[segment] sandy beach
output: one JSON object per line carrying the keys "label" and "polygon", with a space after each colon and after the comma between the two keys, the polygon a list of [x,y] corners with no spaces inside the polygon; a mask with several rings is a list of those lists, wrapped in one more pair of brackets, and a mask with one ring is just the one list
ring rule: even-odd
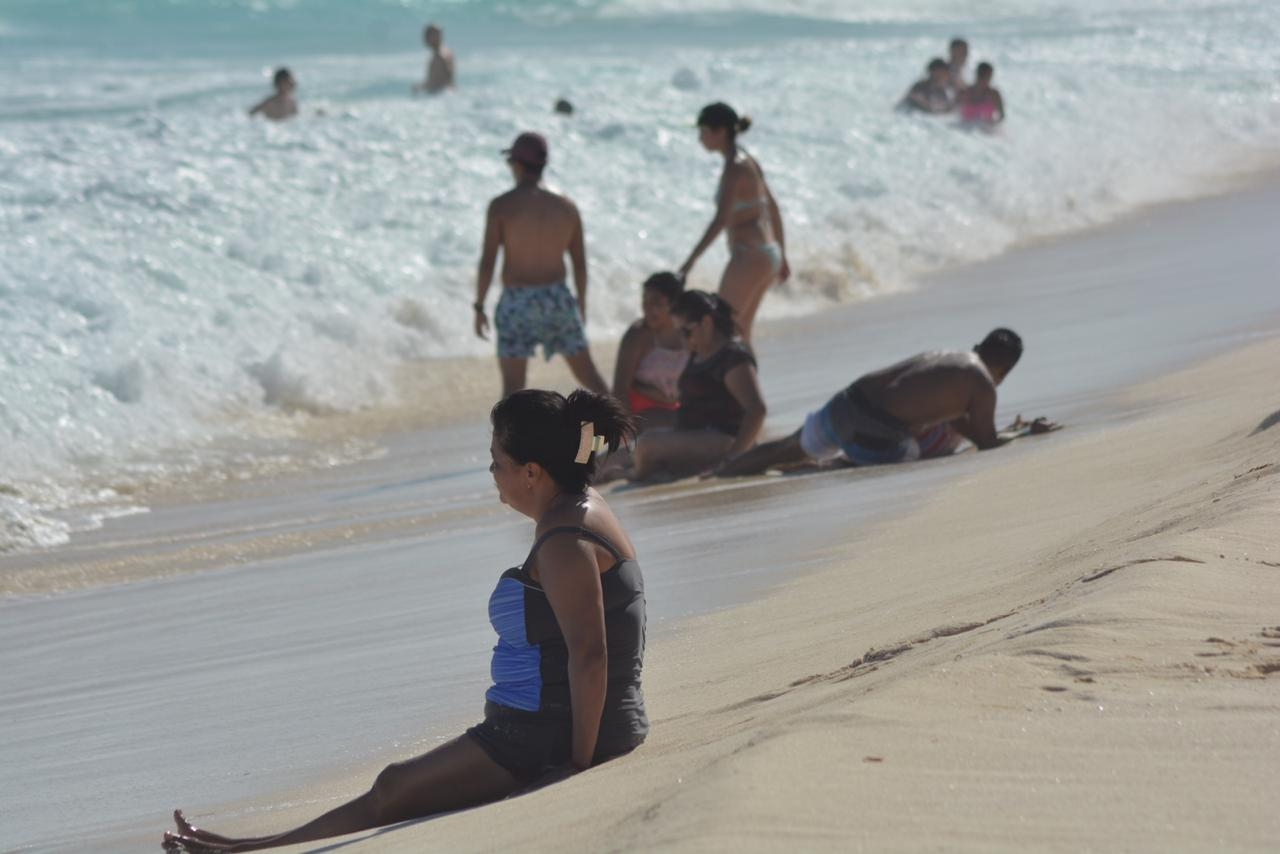
{"label": "sandy beach", "polygon": [[825,555],[825,566],[746,606],[691,621],[653,647],[646,672],[655,734],[637,754],[548,790],[488,808],[371,836],[354,850],[779,850],[1269,850],[1280,830],[1276,814],[1280,651],[1279,536],[1280,413],[1272,393],[1280,343],[1269,342],[1132,390],[1149,415],[1090,437],[1045,441],[1018,460],[994,459],[905,516],[871,528]]}
{"label": "sandy beach", "polygon": [[[1069,430],[996,451],[911,466],[616,490],[611,500],[631,529],[645,566],[651,620],[645,686],[654,733],[635,754],[544,791],[478,810],[352,837],[354,850],[903,850],[1265,850],[1276,836],[1280,638],[1280,537],[1275,526],[1280,447],[1274,368],[1279,355],[1264,216],[1278,192],[1271,183],[1231,195],[1154,209],[1121,225],[1022,250],[839,315],[771,324],[760,343],[773,435],[789,429],[824,391],[886,353],[1010,316],[1029,342],[1028,358],[1001,391],[1001,418],[1042,412],[1068,420]],[[492,637],[482,610],[494,573],[527,547],[528,525],[494,504],[482,461],[486,429],[479,413],[382,435],[383,453],[357,465],[240,484],[165,502],[49,552],[6,561],[0,632],[1,714],[7,722],[5,802],[20,807],[5,832],[5,848],[74,849],[77,830],[53,823],[70,809],[101,823],[100,850],[136,850],[156,844],[172,806],[220,832],[267,832],[301,821],[361,791],[384,762],[426,750],[476,719]],[[1213,269],[1231,272],[1206,304],[1202,278]]]}
{"label": "sandy beach", "polygon": [[1271,396],[1280,343],[1272,340],[1132,389],[1127,396],[1148,413],[1129,424],[1085,437],[1044,440],[1017,460],[993,458],[905,516],[865,530],[823,555],[823,566],[747,605],[685,622],[652,646],[646,672],[655,734],[637,753],[556,787],[475,811],[352,838],[352,850],[753,850],[1140,851],[1269,850],[1277,835],[1280,687],[1280,541],[1275,524],[1280,507],[1280,403]]}
{"label": "sandy beach", "polygon": [[[486,201],[542,183],[577,207],[562,230],[594,363],[611,378],[619,338],[641,312],[642,280],[684,262],[685,287],[733,295],[768,259],[776,274],[751,335],[761,394],[740,395],[752,424],[767,403],[761,441],[787,436],[851,380],[929,351],[967,350],[1001,326],[1026,347],[999,387],[995,423],[1046,416],[1064,429],[995,449],[900,465],[600,487],[643,567],[647,744],[553,786],[486,806],[284,850],[373,852],[594,851],[1275,851],[1280,845],[1280,267],[1275,228],[1280,205],[1280,4],[1021,0],[960,8],[945,2],[506,0],[187,0],[163,3],[0,3],[0,218],[7,235],[0,270],[0,716],[0,852],[155,851],[179,807],[199,827],[232,837],[281,833],[362,794],[385,765],[429,752],[480,720],[490,682],[520,686],[521,707],[555,707],[560,665],[507,605],[530,611],[517,566],[570,488],[491,457],[489,412],[502,387],[494,355],[499,322],[507,340],[538,315],[486,277],[496,234],[503,282],[545,284],[563,275]],[[613,671],[639,646],[638,574],[628,564],[625,628],[608,623]],[[550,630],[591,623],[594,577],[582,571],[575,608],[535,622]],[[565,363],[534,356],[526,384],[568,392],[576,385]],[[538,423],[537,439],[617,419],[600,409]],[[671,341],[713,358],[706,332],[680,321]],[[276,90],[292,119],[270,122],[251,107]],[[900,109],[905,91],[928,92],[926,112]],[[537,219],[540,245],[570,208]]]}

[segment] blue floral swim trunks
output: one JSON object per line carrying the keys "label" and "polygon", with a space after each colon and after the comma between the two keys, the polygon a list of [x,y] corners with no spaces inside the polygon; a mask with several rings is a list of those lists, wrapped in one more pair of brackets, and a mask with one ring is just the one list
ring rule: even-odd
{"label": "blue floral swim trunks", "polygon": [[496,308],[494,321],[497,335],[497,349],[499,358],[529,358],[534,355],[537,345],[541,344],[547,361],[558,352],[570,357],[588,348],[577,303],[564,281],[550,285],[504,288]]}

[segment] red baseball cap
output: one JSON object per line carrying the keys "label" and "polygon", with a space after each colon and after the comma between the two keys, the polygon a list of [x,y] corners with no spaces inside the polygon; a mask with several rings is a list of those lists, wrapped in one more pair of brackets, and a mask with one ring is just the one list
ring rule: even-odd
{"label": "red baseball cap", "polygon": [[542,135],[532,132],[525,132],[517,136],[511,147],[501,152],[510,159],[530,166],[543,167],[548,163],[548,145],[546,140]]}

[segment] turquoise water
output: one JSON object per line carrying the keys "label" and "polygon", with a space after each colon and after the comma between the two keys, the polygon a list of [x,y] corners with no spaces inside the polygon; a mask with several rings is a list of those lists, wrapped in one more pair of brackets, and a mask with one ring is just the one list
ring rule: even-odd
{"label": "turquoise water", "polygon": [[[551,181],[572,195],[584,213],[592,273],[589,332],[598,341],[616,334],[637,314],[637,285],[650,271],[677,266],[710,216],[717,169],[689,127],[700,106],[724,98],[757,119],[744,143],[761,159],[784,211],[795,278],[765,300],[764,317],[799,315],[911,289],[931,271],[996,255],[1021,242],[1110,221],[1150,202],[1199,195],[1215,175],[1273,158],[1280,142],[1280,7],[1271,2],[996,2],[969,13],[941,0],[905,2],[454,2],[8,0],[0,9],[0,219],[7,245],[0,259],[0,335],[10,344],[0,360],[0,551],[53,545],[109,515],[140,509],[124,496],[139,483],[205,476],[211,466],[256,464],[253,447],[224,460],[226,439],[286,435],[308,418],[395,403],[397,370],[448,356],[490,353],[469,331],[484,202],[510,182],[498,152],[519,130],[538,128],[552,140]],[[997,135],[964,132],[949,121],[898,115],[889,107],[956,32],[971,39],[972,61],[993,60],[1011,117]],[[438,18],[459,55],[459,89],[439,99],[411,99],[409,85],[422,76],[421,26]],[[246,120],[278,63],[291,66],[300,82],[301,118],[284,126]],[[694,270],[694,285],[714,288],[725,252],[716,246]],[[555,97],[570,97],[579,110],[570,120],[550,115]]]}

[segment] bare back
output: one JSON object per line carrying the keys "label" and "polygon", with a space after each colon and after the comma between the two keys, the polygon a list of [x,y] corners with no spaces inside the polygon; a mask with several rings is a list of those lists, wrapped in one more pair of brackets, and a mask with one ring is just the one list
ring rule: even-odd
{"label": "bare back", "polygon": [[536,185],[521,185],[494,200],[490,208],[490,226],[497,229],[497,240],[503,251],[501,279],[505,287],[540,286],[564,281],[567,275],[564,257],[567,252],[577,261],[582,245],[582,226],[577,208],[568,198]]}
{"label": "bare back", "polygon": [[976,353],[961,351],[936,351],[919,354],[884,369],[864,375],[855,384],[869,402],[898,419],[914,433],[932,426],[967,416],[984,433],[988,421],[994,436],[995,381]]}

